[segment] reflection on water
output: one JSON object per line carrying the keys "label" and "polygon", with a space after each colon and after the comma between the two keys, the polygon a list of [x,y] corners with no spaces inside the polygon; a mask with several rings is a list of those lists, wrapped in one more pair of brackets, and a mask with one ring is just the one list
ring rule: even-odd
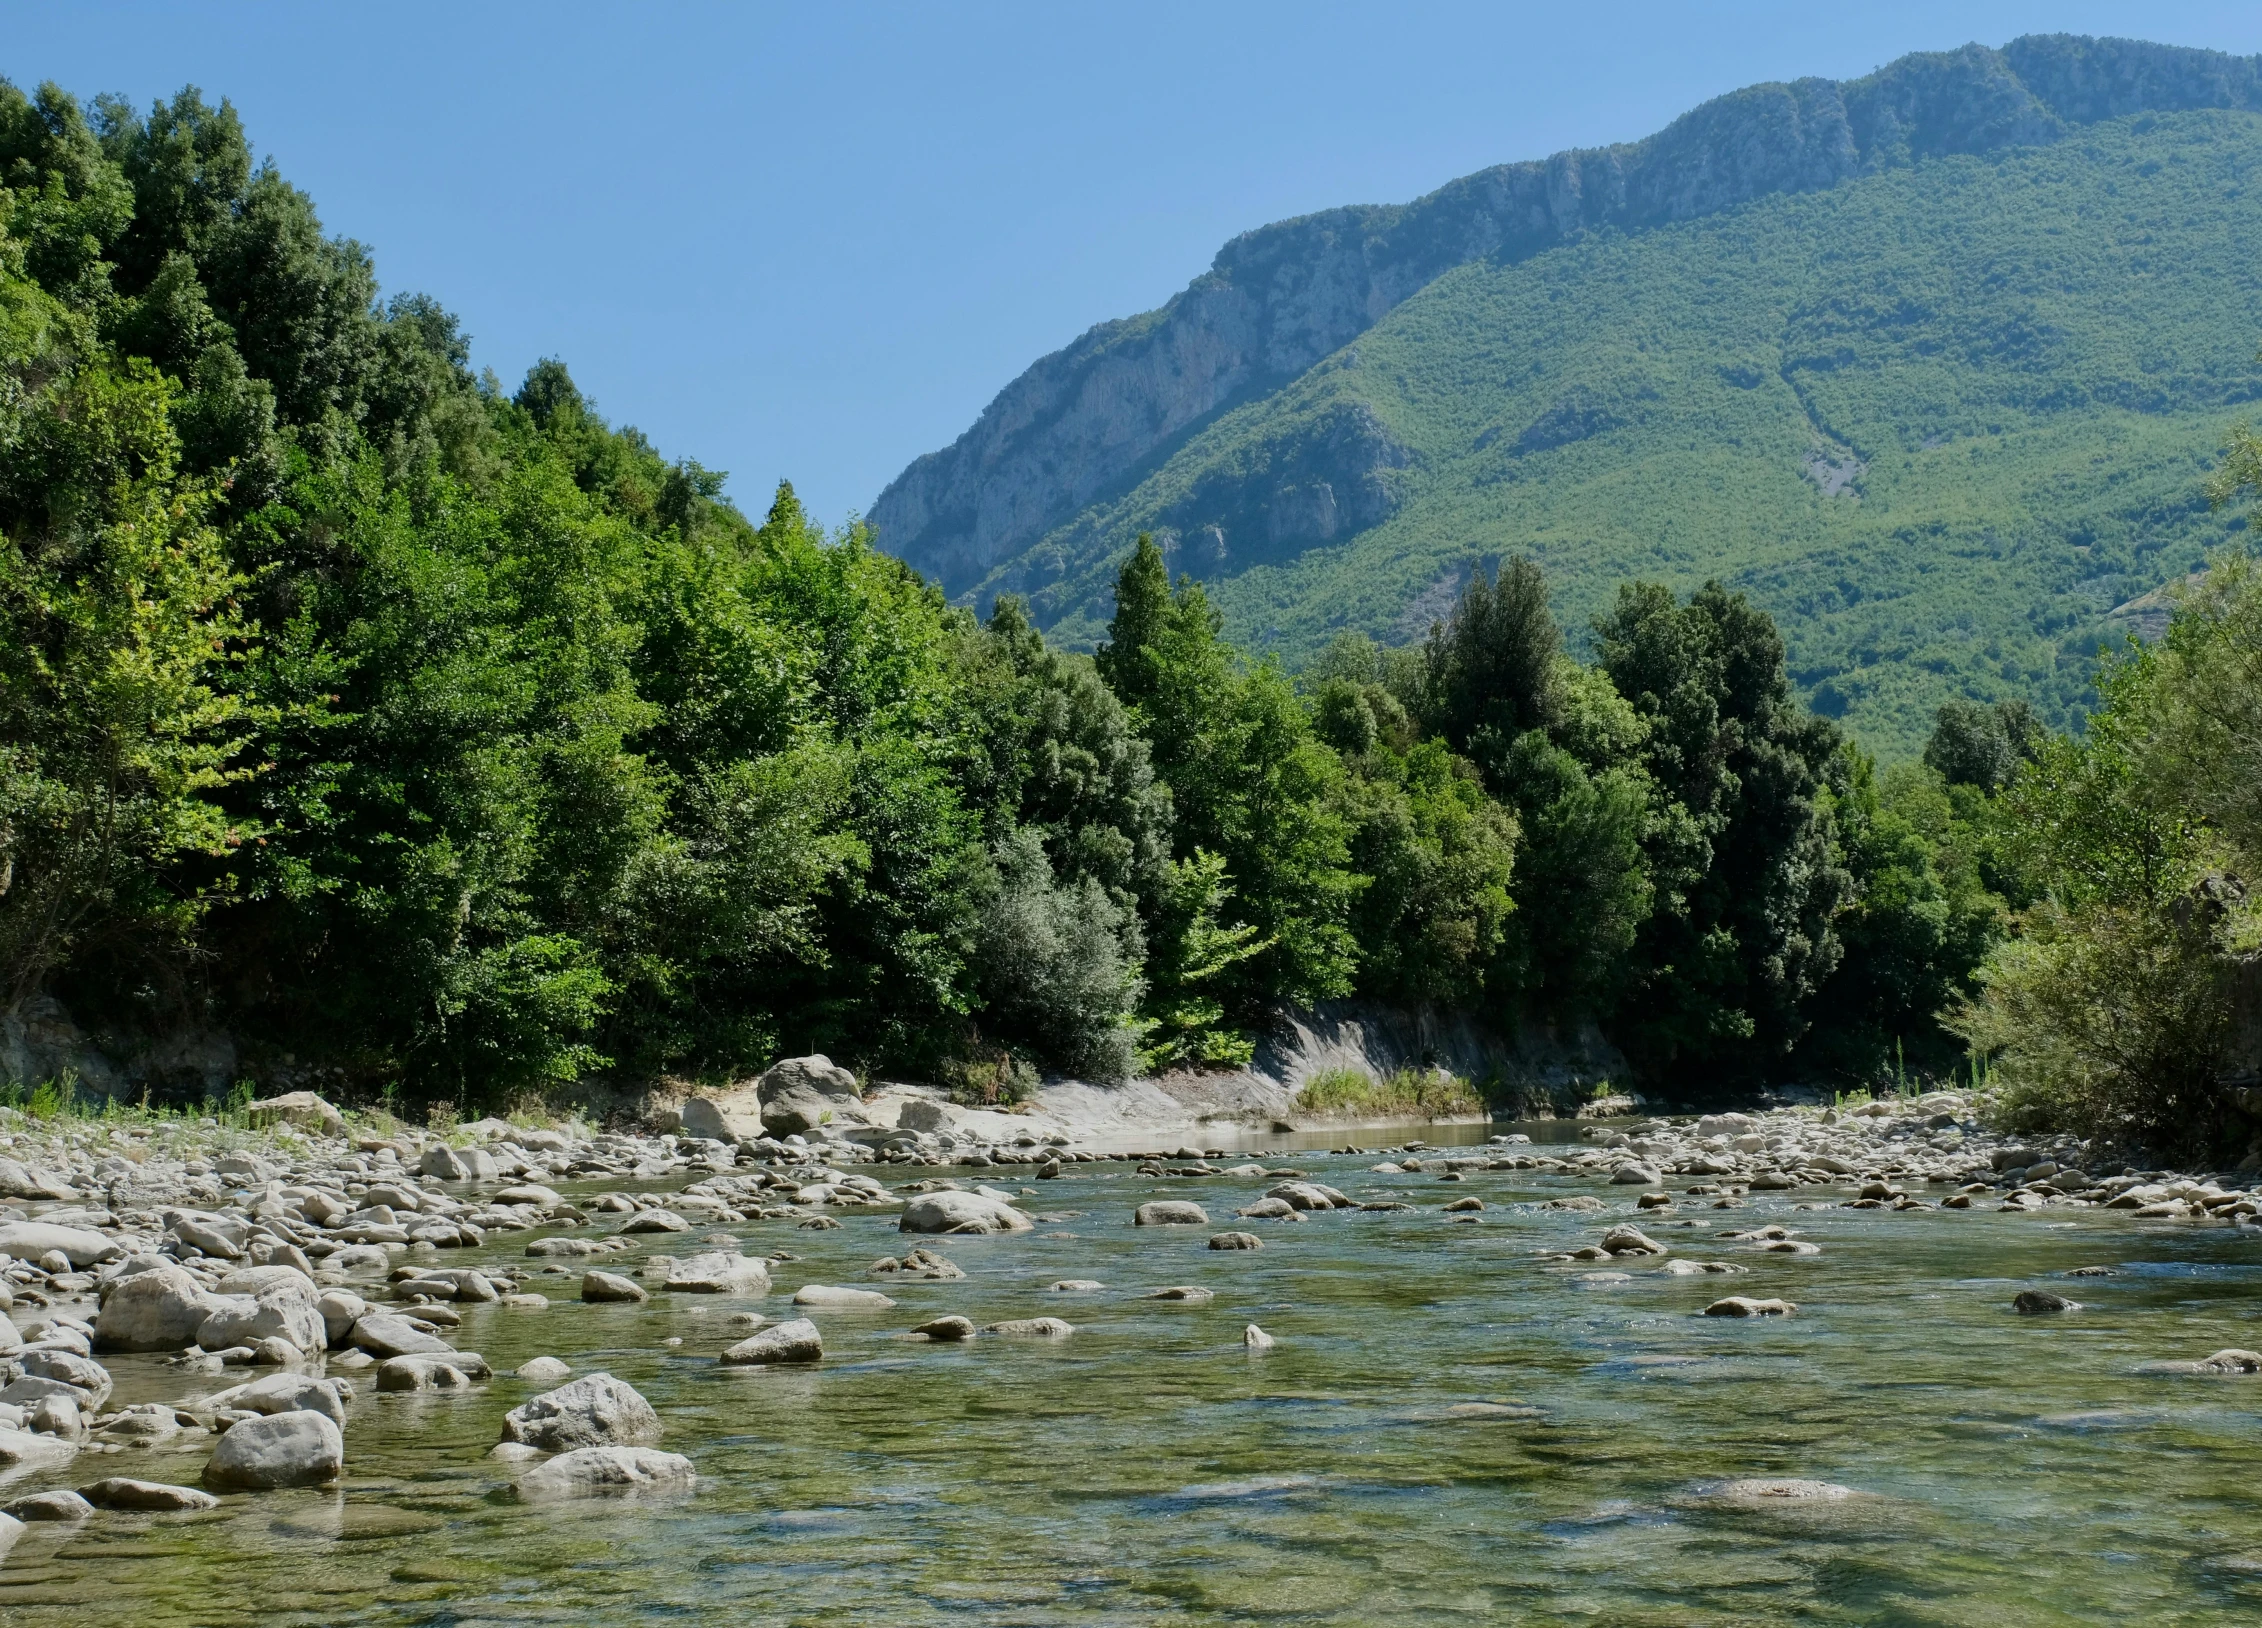
{"label": "reflection on water", "polygon": [[[1422,1208],[1260,1223],[1262,1252],[1209,1252],[1206,1229],[1131,1229],[1130,1209],[1152,1195],[1199,1199],[1219,1223],[1263,1188],[1255,1178],[1160,1179],[1089,1167],[1028,1187],[1045,1222],[1029,1236],[940,1240],[966,1281],[888,1283],[892,1312],[816,1312],[829,1356],[815,1372],[722,1370],[729,1300],[581,1307],[560,1275],[547,1314],[467,1307],[460,1343],[505,1370],[538,1353],[623,1376],[651,1398],[704,1479],[690,1502],[521,1508],[487,1449],[529,1386],[505,1377],[469,1396],[357,1398],[343,1490],[235,1497],[204,1518],[99,1517],[82,1527],[32,1526],[0,1570],[0,1619],[12,1625],[617,1623],[813,1624],[1616,1623],[2226,1624],[2262,1614],[2262,1514],[2251,1471],[2261,1381],[2139,1375],[2137,1363],[2262,1344],[2254,1235],[2130,1221],[2116,1213],[1793,1211],[1788,1197],[1642,1219],[1677,1254],[1749,1265],[1734,1281],[1667,1278],[1636,1261],[1611,1285],[1535,1256],[1592,1240],[1631,1206],[1627,1194],[1524,1173],[1475,1173],[1460,1183],[1367,1174],[1368,1158],[1301,1158],[1299,1164],[1362,1199],[1405,1198]],[[838,1232],[764,1223],[736,1229],[754,1248],[791,1251],[766,1311],[803,1282],[866,1283],[869,1262],[901,1248],[891,1217],[847,1214]],[[937,1314],[1068,1317],[1074,1338],[926,1346],[901,1332]],[[1712,1487],[1751,1476],[1822,1478],[1869,1495],[1828,1505],[1721,1503]],[[2025,1320],[2008,1311],[2014,1289],[2092,1263],[2125,1270],[2080,1284],[2081,1314]],[[193,1480],[203,1454],[88,1457],[60,1485],[115,1473]],[[1781,1219],[1824,1247],[1817,1257],[1746,1256],[1719,1231]],[[149,1358],[115,1358],[120,1402],[179,1396],[182,1381]],[[1704,1319],[1699,1310],[1724,1290],[1799,1302],[1790,1321]],[[1514,1207],[1573,1190],[1603,1193],[1610,1217]],[[1207,1306],[1142,1301],[1141,1291],[1186,1282],[1217,1291]],[[1281,1342],[1260,1358],[1239,1343],[1249,1321]],[[1472,1223],[1436,1207],[1471,1194],[1489,1205]],[[1068,1276],[1108,1285],[1084,1296],[1047,1290]]]}

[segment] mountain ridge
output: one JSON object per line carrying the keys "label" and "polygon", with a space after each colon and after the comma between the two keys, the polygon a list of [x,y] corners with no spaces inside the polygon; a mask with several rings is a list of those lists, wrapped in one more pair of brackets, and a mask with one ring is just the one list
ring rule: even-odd
{"label": "mountain ridge", "polygon": [[[1804,79],[1751,86],[1704,103],[1643,140],[1490,167],[1405,204],[1348,206],[1256,229],[1231,240],[1204,274],[1158,310],[1098,325],[1013,380],[954,445],[916,460],[880,495],[869,516],[881,541],[962,598],[1040,589],[1070,572],[1062,528],[1125,491],[1227,412],[1280,391],[1450,272],[1475,263],[1508,264],[1607,233],[1637,233],[1712,216],[1771,195],[1816,192],[1941,156],[2051,145],[2085,125],[2150,112],[2262,109],[2262,59],[2126,40],[2038,34],[2005,45],[1909,55],[1860,80]],[[1392,473],[1417,457],[1371,415],[1346,414],[1325,433],[1353,451],[1328,463],[1349,480],[1281,480],[1257,525],[1330,542],[1382,523],[1395,508]],[[1524,444],[1589,437],[1613,410],[1565,399],[1555,422],[1524,427]],[[1857,453],[1817,425],[1817,452],[1835,469],[1859,465]],[[1203,565],[1200,537],[1180,563]]]}

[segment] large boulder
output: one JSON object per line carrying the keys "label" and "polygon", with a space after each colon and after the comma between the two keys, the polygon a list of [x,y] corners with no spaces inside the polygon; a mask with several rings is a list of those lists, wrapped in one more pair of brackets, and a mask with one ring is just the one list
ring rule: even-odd
{"label": "large boulder", "polygon": [[646,1445],[658,1440],[663,1431],[660,1419],[647,1401],[634,1388],[606,1373],[596,1371],[534,1398],[507,1413],[501,1439],[555,1452],[600,1445]]}
{"label": "large boulder", "polygon": [[347,1344],[354,1326],[368,1311],[368,1304],[361,1296],[341,1287],[331,1287],[321,1294],[317,1302],[317,1309],[323,1320],[327,1346],[338,1347]]}
{"label": "large boulder", "polygon": [[944,1132],[953,1128],[948,1105],[930,1098],[912,1098],[902,1103],[896,1123],[899,1129],[916,1133]]}
{"label": "large boulder", "polygon": [[320,1412],[292,1410],[240,1421],[222,1435],[203,1473],[207,1485],[224,1490],[254,1490],[317,1485],[337,1480],[343,1469],[343,1436],[336,1423]]}
{"label": "large boulder", "polygon": [[762,1127],[771,1136],[806,1135],[823,1126],[867,1125],[868,1121],[853,1074],[819,1053],[782,1060],[763,1073],[756,1084]]}
{"label": "large boulder", "polygon": [[247,1115],[254,1126],[286,1124],[327,1137],[341,1137],[344,1133],[344,1122],[339,1110],[315,1092],[302,1090],[251,1103]]}
{"label": "large boulder", "polygon": [[1011,1204],[979,1194],[954,1191],[921,1194],[908,1202],[899,1221],[900,1232],[939,1234],[1009,1233],[1033,1230],[1033,1220]]}
{"label": "large boulder", "polygon": [[674,1292],[738,1295],[760,1295],[768,1292],[771,1281],[766,1263],[761,1259],[728,1251],[697,1254],[677,1261],[664,1287]]}
{"label": "large boulder", "polygon": [[493,1155],[483,1148],[469,1147],[460,1149],[437,1145],[426,1150],[419,1164],[419,1173],[444,1181],[460,1182],[492,1179],[498,1174],[498,1167]]}
{"label": "large boulder", "polygon": [[61,1178],[51,1173],[7,1159],[0,1159],[0,1199],[66,1200],[75,1197],[74,1190]]}
{"label": "large boulder", "polygon": [[191,1275],[180,1266],[166,1265],[136,1274],[112,1286],[95,1319],[95,1343],[102,1349],[120,1351],[171,1351],[197,1342],[198,1332],[210,1310],[205,1293]]}
{"label": "large boulder", "polygon": [[657,1491],[689,1491],[697,1481],[691,1460],[683,1456],[639,1446],[603,1445],[574,1449],[536,1467],[520,1479],[516,1486],[521,1498],[540,1500]]}
{"label": "large boulder", "polygon": [[89,1229],[32,1221],[0,1222],[0,1251],[19,1260],[36,1261],[51,1251],[63,1253],[74,1269],[83,1269],[125,1256],[125,1248],[98,1232]]}
{"label": "large boulder", "polygon": [[684,1136],[727,1143],[735,1142],[762,1134],[761,1104],[757,1086],[749,1086],[717,1097],[694,1096],[685,1100],[679,1111],[680,1130]]}
{"label": "large boulder", "polygon": [[583,1275],[580,1290],[580,1298],[587,1303],[641,1303],[649,1298],[649,1292],[632,1279],[599,1270],[590,1270]]}
{"label": "large boulder", "polygon": [[198,1330],[196,1343],[209,1352],[255,1344],[266,1338],[279,1338],[308,1355],[325,1349],[330,1341],[314,1284],[292,1272],[295,1282],[276,1281],[254,1295],[220,1294],[208,1299],[208,1314]]}

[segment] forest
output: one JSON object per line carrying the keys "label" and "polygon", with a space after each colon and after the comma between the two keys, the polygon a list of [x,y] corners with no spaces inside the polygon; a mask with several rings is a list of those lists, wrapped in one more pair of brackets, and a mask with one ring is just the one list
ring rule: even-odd
{"label": "forest", "polygon": [[[2262,832],[2262,587],[2241,557],[2224,557],[2160,643],[2108,659],[2087,731],[2053,734],[2019,703],[1946,705],[1921,760],[1881,766],[1794,692],[1776,626],[1740,594],[1626,582],[1574,657],[1529,559],[1477,572],[1425,640],[1400,649],[1345,635],[1297,672],[1234,648],[1208,594],[1143,537],[1121,564],[1106,638],[1090,656],[1050,645],[1011,596],[979,621],[852,525],[828,530],[781,484],[757,522],[724,495],[725,478],[606,421],[554,359],[511,388],[474,370],[457,320],[425,296],[381,298],[372,259],[250,148],[236,113],[189,90],[148,110],[0,87],[0,1006],[52,995],[98,1037],[226,1029],[254,1075],[484,1106],[597,1078],[731,1077],[795,1050],[943,1081],[970,1100],[1011,1100],[1054,1071],[1095,1079],[1242,1063],[1282,1009],[1347,999],[1601,1030],[1661,1090],[1692,1099],[1786,1078],[1874,1086],[1995,1069],[2029,1114],[2173,1139],[2223,1134],[2251,916],[2240,875]],[[2262,482],[2262,445],[2238,439],[2213,494],[2229,504]]]}

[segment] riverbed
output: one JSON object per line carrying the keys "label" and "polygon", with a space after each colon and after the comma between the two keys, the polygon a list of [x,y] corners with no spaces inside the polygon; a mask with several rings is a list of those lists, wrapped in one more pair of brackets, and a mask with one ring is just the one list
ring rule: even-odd
{"label": "riverbed", "polygon": [[[774,1263],[770,1315],[803,1283],[881,1287],[900,1304],[882,1312],[814,1311],[827,1353],[817,1369],[726,1370],[715,1362],[745,1301],[660,1293],[645,1305],[581,1305],[578,1270],[542,1279],[548,1311],[467,1305],[454,1344],[486,1355],[498,1378],[461,1396],[362,1392],[351,1405],[343,1487],[232,1497],[213,1513],[31,1526],[0,1569],[0,1621],[33,1625],[618,1623],[819,1624],[1575,1623],[2214,1624],[2262,1617],[2262,1511],[2255,1448],[2262,1379],[2140,1374],[2139,1364],[2262,1345],[2262,1241],[2253,1229],[2147,1222],[2113,1212],[1805,1208],[1852,1195],[1815,1188],[1636,1214],[1629,1189],[1525,1171],[1371,1174],[1379,1156],[1300,1152],[1292,1163],[1362,1201],[1406,1200],[1415,1211],[1323,1211],[1297,1223],[1236,1221],[1267,1179],[1136,1175],[1127,1165],[1073,1165],[1041,1184],[986,1170],[1040,1218],[1033,1234],[906,1240],[889,1212],[843,1212],[837,1231],[758,1221],[727,1229]],[[537,1354],[622,1377],[650,1399],[701,1478],[690,1498],[524,1506],[510,1489],[518,1467],[489,1458],[504,1412],[543,1388],[508,1376]],[[1665,1277],[1653,1256],[1594,1266],[1545,1261],[1631,1219],[1680,1257],[1746,1266],[1737,1278]],[[925,1344],[906,1331],[937,1314],[1068,1319],[1069,1339]],[[180,1399],[233,1381],[115,1356],[116,1403]],[[55,1486],[106,1473],[193,1482],[204,1450],[85,1460]],[[1840,1502],[1724,1502],[1722,1482],[1809,1477],[1854,1490]],[[873,1278],[868,1267],[920,1241],[965,1269],[962,1282]],[[1132,1208],[1155,1197],[1201,1202],[1213,1227],[1132,1228]],[[1791,1318],[1705,1318],[1703,1306],[1727,1292],[1797,1302]],[[1777,1221],[1822,1251],[1768,1256],[1720,1235]],[[2020,1288],[2050,1287],[2085,1304],[2051,1319],[2011,1313]],[[707,1227],[602,1263],[700,1250]],[[445,1260],[525,1262],[525,1235]],[[1226,1226],[1258,1232],[1261,1251],[1207,1249]],[[1215,1291],[1207,1305],[1140,1298],[1181,1283]],[[1575,1192],[1603,1199],[1607,1214],[1538,1208]],[[1241,1344],[1251,1322],[1279,1342],[1259,1356]],[[1439,1208],[1472,1195],[1487,1207],[1471,1217]]]}

